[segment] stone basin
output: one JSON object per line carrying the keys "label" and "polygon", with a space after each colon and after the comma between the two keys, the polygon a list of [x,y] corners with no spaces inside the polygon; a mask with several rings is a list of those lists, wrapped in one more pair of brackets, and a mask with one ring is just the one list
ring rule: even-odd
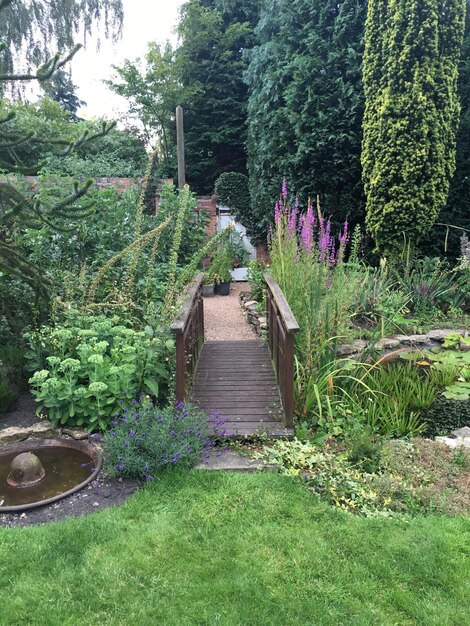
{"label": "stone basin", "polygon": [[101,469],[101,453],[97,447],[88,442],[69,440],[51,439],[47,440],[30,440],[0,447],[0,513],[17,512],[49,504],[65,497],[83,488],[95,478]]}

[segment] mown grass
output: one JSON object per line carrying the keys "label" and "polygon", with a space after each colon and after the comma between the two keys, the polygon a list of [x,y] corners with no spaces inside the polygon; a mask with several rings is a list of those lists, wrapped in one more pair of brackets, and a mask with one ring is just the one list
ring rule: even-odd
{"label": "mown grass", "polygon": [[89,516],[46,526],[17,529],[0,529],[0,623],[4,626],[23,623],[48,626],[63,625],[257,625],[383,625],[422,624],[428,626],[469,624],[468,555],[470,540],[470,522],[462,518],[420,517],[408,520],[359,518],[345,514],[317,501],[314,496],[291,479],[275,474],[244,475],[196,472],[168,474],[131,498],[124,506]]}

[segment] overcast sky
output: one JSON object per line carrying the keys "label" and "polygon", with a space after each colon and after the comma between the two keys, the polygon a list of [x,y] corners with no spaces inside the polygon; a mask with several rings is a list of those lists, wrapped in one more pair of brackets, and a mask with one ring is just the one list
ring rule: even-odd
{"label": "overcast sky", "polygon": [[120,65],[127,58],[132,60],[145,54],[148,42],[152,41],[163,42],[169,39],[176,41],[173,31],[177,21],[178,9],[184,0],[123,0],[124,12],[123,35],[121,40],[114,44],[102,37],[100,52],[96,52],[96,39],[91,39],[87,42],[86,49],[81,49],[72,60],[72,80],[78,87],[77,95],[88,104],[81,108],[78,114],[87,118],[100,116],[115,117],[126,110],[126,100],[112,93],[101,81],[112,76],[112,65]]}

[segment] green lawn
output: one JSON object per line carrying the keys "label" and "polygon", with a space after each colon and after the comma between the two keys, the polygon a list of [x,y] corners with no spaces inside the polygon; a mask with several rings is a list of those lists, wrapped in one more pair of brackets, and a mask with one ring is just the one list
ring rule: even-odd
{"label": "green lawn", "polygon": [[426,626],[466,625],[470,623],[468,578],[470,522],[462,518],[420,517],[409,521],[356,518],[319,503],[309,492],[289,478],[274,474],[241,475],[198,472],[168,475],[135,495],[122,507],[62,523],[21,529],[0,529],[0,624],[56,625],[227,625],[383,625],[422,624]]}

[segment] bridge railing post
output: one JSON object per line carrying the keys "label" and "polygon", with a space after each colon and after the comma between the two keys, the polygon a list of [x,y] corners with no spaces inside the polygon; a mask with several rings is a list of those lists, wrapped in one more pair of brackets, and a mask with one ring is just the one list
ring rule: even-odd
{"label": "bridge railing post", "polygon": [[280,287],[269,272],[265,276],[266,288],[266,308],[268,327],[268,341],[271,357],[275,371],[282,401],[285,419],[285,427],[293,428],[294,402],[294,359],[295,355],[294,340],[295,335],[299,330],[299,326],[291,309]]}
{"label": "bridge railing post", "polygon": [[203,289],[204,273],[199,273],[186,290],[186,297],[181,306],[178,314],[171,325],[171,329],[175,337],[176,349],[176,400],[183,403],[187,396],[188,381],[191,384],[204,340],[204,329]]}

